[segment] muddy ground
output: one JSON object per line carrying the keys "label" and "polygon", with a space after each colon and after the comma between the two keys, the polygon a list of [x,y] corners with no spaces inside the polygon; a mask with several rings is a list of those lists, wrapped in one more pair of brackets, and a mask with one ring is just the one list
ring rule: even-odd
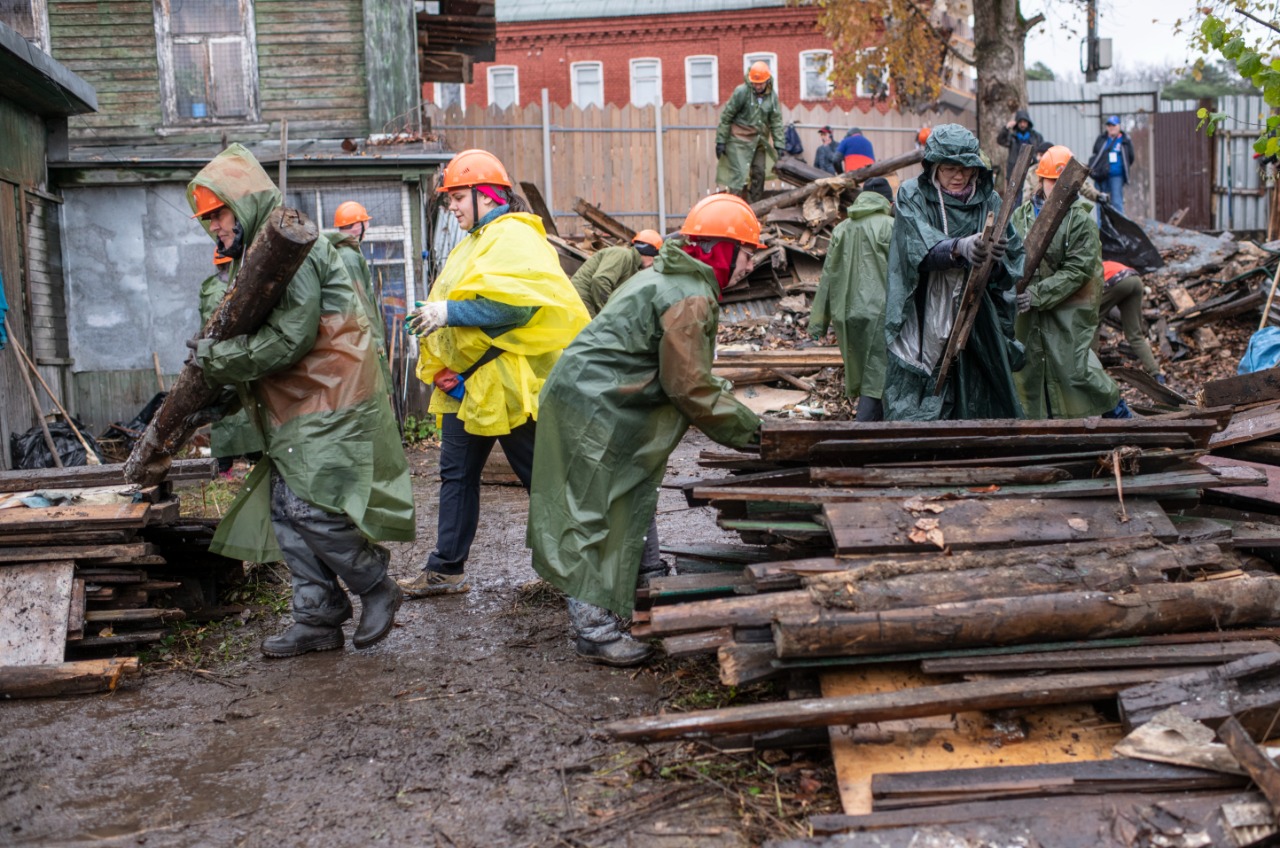
{"label": "muddy ground", "polygon": [[[592,732],[612,719],[761,697],[765,692],[728,693],[715,682],[713,663],[660,661],[642,670],[613,670],[583,663],[574,657],[561,600],[526,586],[535,579],[523,541],[528,499],[519,487],[484,487],[481,525],[469,566],[475,588],[467,595],[405,602],[391,637],[365,652],[347,649],[286,660],[266,660],[256,653],[256,642],[288,621],[272,613],[211,633],[224,644],[199,663],[153,661],[142,676],[108,696],[0,703],[0,844],[90,846],[294,845],[535,846],[740,846],[802,833],[808,813],[836,811],[826,754],[723,753],[702,745],[632,746],[606,742]],[[393,547],[393,575],[409,577],[431,549],[435,537],[436,451],[413,452],[420,540]],[[717,528],[709,509],[688,510],[679,491],[662,491],[659,532],[682,542],[738,541]],[[671,459],[668,478],[695,476],[697,451],[711,443],[694,432]]]}

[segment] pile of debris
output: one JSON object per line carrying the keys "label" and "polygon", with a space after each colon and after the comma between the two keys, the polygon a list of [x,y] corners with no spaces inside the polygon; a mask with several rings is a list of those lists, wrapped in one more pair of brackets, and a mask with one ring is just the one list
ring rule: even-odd
{"label": "pile of debris", "polygon": [[122,464],[0,472],[0,698],[77,694],[113,690],[122,677],[139,674],[137,657],[107,658],[103,656],[162,640],[169,622],[220,618],[242,612],[240,607],[218,607],[219,592],[243,578],[243,564],[208,552],[217,521],[181,517],[179,499],[171,492],[174,481],[212,480],[217,466],[214,460],[175,461],[166,480],[149,488],[125,484]]}
{"label": "pile of debris", "polygon": [[[702,465],[737,473],[684,485],[690,504],[713,504],[722,527],[739,532],[746,545],[669,547],[682,560],[701,560],[700,572],[653,580],[636,615],[636,635],[661,637],[674,655],[716,654],[726,686],[786,675],[819,675],[821,697],[614,722],[606,730],[617,739],[640,742],[703,737],[765,746],[771,736],[828,727],[846,815],[812,822],[820,834],[875,832],[876,844],[906,846],[921,827],[939,827],[958,837],[1014,844],[1251,844],[1276,834],[1280,799],[1245,791],[1250,782],[1280,787],[1280,771],[1249,740],[1269,738],[1280,701],[1280,581],[1271,562],[1280,546],[1280,466],[1280,393],[1280,378],[1264,373],[1205,385],[1205,406],[1139,420],[888,423],[766,421],[758,453],[707,452]],[[848,836],[787,845],[849,844]],[[1181,833],[1202,841],[1160,843]]]}

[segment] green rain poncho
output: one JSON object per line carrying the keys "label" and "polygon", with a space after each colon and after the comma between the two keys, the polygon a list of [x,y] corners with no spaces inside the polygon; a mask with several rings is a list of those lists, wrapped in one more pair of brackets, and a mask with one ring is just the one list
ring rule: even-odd
{"label": "green rain poncho", "polygon": [[[1088,417],[1112,411],[1119,401],[1119,388],[1106,372],[1091,347],[1098,329],[1100,302],[1103,286],[1099,231],[1092,218],[1093,204],[1077,198],[1051,240],[1044,257],[1028,285],[1033,309],[1016,317],[1017,338],[1026,348],[1026,366],[1016,374],[1017,388],[1028,418],[1073,418]],[[1019,234],[1025,235],[1037,218],[1033,203],[1029,200],[1014,212],[1013,223]]]}
{"label": "green rain poncho", "polygon": [[773,178],[773,167],[777,159],[777,150],[784,148],[785,138],[780,104],[775,91],[773,78],[769,80],[763,95],[757,96],[751,84],[744,75],[744,83],[735,89],[721,113],[716,135],[716,144],[725,144],[725,154],[718,160],[716,181],[736,193],[748,183],[751,163],[758,149],[762,150],[765,158],[765,181]]}
{"label": "green rain poncho", "polygon": [[571,278],[571,282],[581,298],[590,316],[595,318],[614,291],[642,268],[642,258],[638,251],[632,246],[615,246],[602,249],[593,254]]}
{"label": "green rain poncho", "polygon": [[386,327],[379,300],[374,290],[369,266],[362,253],[359,241],[343,232],[325,234],[334,247],[362,299],[362,307],[366,310],[386,384],[391,388],[393,381],[387,356],[386,338]]}
{"label": "green rain poncho", "polygon": [[[257,430],[250,421],[246,410],[240,410],[212,423],[210,427],[210,450],[213,457],[236,457],[263,451],[262,441]],[[223,299],[228,284],[216,272],[202,283],[200,291],[200,314],[203,326]]]}
{"label": "green rain poncho", "polygon": [[[369,539],[385,541],[413,540],[415,523],[410,477],[362,300],[331,243],[322,237],[314,244],[277,305],[255,332],[221,341],[201,339],[195,355],[209,385],[234,385],[263,439],[265,457],[256,466],[215,534],[211,549],[226,556],[260,562],[281,559],[270,522],[269,473],[276,469],[296,496],[330,513],[345,513]],[[226,203],[244,229],[244,244],[249,245],[281,198],[279,193],[250,151],[234,143],[203,168],[188,187],[189,202],[195,185],[207,186]],[[232,279],[240,269],[239,260],[232,265]]]}
{"label": "green rain poncho", "polygon": [[626,615],[632,610],[641,553],[668,459],[691,423],[717,442],[738,448],[749,443],[759,427],[758,417],[734,398],[727,383],[711,374],[718,315],[718,288],[711,268],[686,255],[676,239],[666,241],[653,267],[634,276],[567,348],[542,389],[528,521],[528,540],[537,574],[572,597]]}
{"label": "green rain poncho", "polygon": [[884,337],[884,320],[887,291],[888,257],[893,229],[892,207],[888,199],[874,191],[862,191],[847,211],[848,218],[835,227],[810,315],[809,332],[815,339],[825,335],[829,323],[833,324],[844,362],[846,393],[849,398],[863,396],[879,399],[883,391],[886,353]]}
{"label": "green rain poncho", "polygon": [[[993,175],[973,133],[956,124],[936,127],[926,142],[922,176],[904,182],[899,190],[890,255],[885,330],[888,351],[883,398],[885,420],[931,420],[1023,417],[1011,372],[1021,364],[1021,348],[1014,338],[1014,283],[1021,274],[1024,250],[1020,237],[1010,224],[1006,231],[1007,253],[990,278],[966,347],[953,366],[940,396],[933,392],[941,356],[952,327],[968,267],[922,272],[918,268],[937,242],[980,232],[988,212],[998,213],[1002,201],[993,189]],[[976,190],[966,201],[943,194],[934,183],[935,168],[942,162],[978,168]]]}

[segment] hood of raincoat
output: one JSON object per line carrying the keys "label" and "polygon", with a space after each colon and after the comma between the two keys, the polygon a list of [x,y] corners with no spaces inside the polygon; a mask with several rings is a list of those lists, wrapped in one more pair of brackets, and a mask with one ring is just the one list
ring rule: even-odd
{"label": "hood of raincoat", "polygon": [[1028,131],[1034,128],[1034,125],[1027,110],[1018,110],[1015,112],[1015,131],[1017,128],[1016,123],[1022,121],[1027,121],[1027,128]]}
{"label": "hood of raincoat", "polygon": [[919,181],[922,189],[936,197],[937,192],[933,184],[934,169],[940,164],[951,164],[978,169],[976,197],[985,196],[994,186],[992,166],[980,149],[978,139],[971,131],[957,124],[944,124],[934,129],[926,143],[923,164],[923,178]]}
{"label": "hood of raincoat", "polygon": [[[247,248],[265,223],[270,212],[282,203],[281,193],[250,151],[239,143],[233,143],[202,168],[188,186],[186,195],[194,213],[196,206],[193,191],[198,184],[204,186],[212,191],[227,204],[244,230],[244,243]],[[207,233],[209,229],[208,221],[200,220]]]}
{"label": "hood of raincoat", "polygon": [[870,215],[885,213],[892,214],[892,204],[882,195],[873,191],[862,191],[846,211],[848,218],[853,219],[864,218]]}

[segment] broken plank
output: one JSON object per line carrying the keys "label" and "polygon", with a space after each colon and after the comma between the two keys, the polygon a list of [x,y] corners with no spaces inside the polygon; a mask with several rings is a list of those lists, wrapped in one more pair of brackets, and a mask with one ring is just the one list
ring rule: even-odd
{"label": "broken plank", "polygon": [[102,530],[95,528],[83,530],[64,528],[54,530],[16,533],[0,532],[0,548],[18,546],[41,545],[88,545],[130,543],[136,538],[137,531],[133,529]]}
{"label": "broken plank", "polygon": [[1069,473],[1062,469],[1050,466],[1024,466],[1020,467],[928,468],[817,467],[808,469],[808,477],[813,483],[834,486],[865,487],[902,487],[1010,485],[1051,483],[1069,478]]}
{"label": "broken plank", "polygon": [[138,657],[99,659],[32,666],[0,666],[0,698],[52,697],[114,691],[121,679],[139,676],[140,668]]}
{"label": "broken plank", "polygon": [[636,232],[606,213],[597,206],[588,202],[580,197],[575,197],[573,209],[576,213],[597,229],[614,237],[620,241],[628,243],[635,237]]}
{"label": "broken plank", "polygon": [[709,487],[743,485],[753,485],[766,482],[776,485],[807,485],[810,480],[810,470],[806,468],[787,468],[746,474],[732,475],[723,478],[692,481],[681,486],[689,506],[705,506],[709,501],[694,498],[693,491],[695,487]]}
{"label": "broken plank", "polygon": [[158,642],[165,638],[169,633],[167,629],[150,630],[126,631],[105,636],[101,635],[88,636],[73,643],[75,648],[98,648]]}
{"label": "broken plank", "polygon": [[920,517],[904,507],[901,499],[869,499],[851,503],[827,504],[822,508],[838,554],[914,552],[935,551],[945,546],[957,550],[991,547],[1114,539],[1134,539],[1149,535],[1164,541],[1174,541],[1179,534],[1156,503],[1141,498],[1127,501],[1128,521],[1122,521],[1118,504],[1100,500],[1076,499],[1044,499],[966,500],[944,503],[946,509],[936,514],[924,514],[928,521],[937,520],[942,546],[923,538],[916,542],[910,536]]}
{"label": "broken plank", "polygon": [[775,677],[786,672],[772,665],[774,658],[773,646],[768,643],[744,643],[732,642],[717,648],[717,658],[719,665],[719,679],[722,685],[731,686],[739,686]]}
{"label": "broken plank", "polygon": [[1233,714],[1255,738],[1267,738],[1274,730],[1275,717],[1280,708],[1280,655],[1269,653],[1250,656],[1218,667],[1170,678],[1162,685],[1136,686],[1123,692],[1119,700],[1121,717],[1128,731],[1141,726],[1167,708],[1176,707],[1185,716],[1214,728]]}
{"label": "broken plank", "polygon": [[1244,405],[1271,400],[1280,400],[1280,368],[1272,368],[1261,371],[1210,381],[1204,384],[1198,399],[1202,406],[1233,405]]}
{"label": "broken plank", "polygon": [[1018,673],[1024,672],[1108,669],[1112,668],[1222,664],[1260,653],[1274,653],[1280,651],[1280,646],[1274,641],[1255,641],[1221,643],[1156,645],[1133,647],[1080,649],[995,656],[952,657],[923,660],[921,666],[923,671],[932,674]]}
{"label": "broken plank", "polygon": [[720,627],[715,629],[668,636],[662,640],[663,651],[668,657],[677,658],[710,654],[714,655],[719,647],[734,641],[733,627]]}
{"label": "broken plank", "polygon": [[1245,416],[1236,416],[1227,427],[1210,438],[1208,445],[1211,451],[1264,439],[1280,434],[1280,410],[1268,409],[1265,413]]}
{"label": "broken plank", "polygon": [[1139,585],[1122,593],[1082,591],[1006,598],[999,597],[925,607],[858,612],[825,608],[803,615],[778,613],[772,626],[779,658],[854,656],[926,650],[1146,635],[1252,624],[1271,621],[1280,602],[1280,578],[1240,578],[1209,582]]}
{"label": "broken plank", "polygon": [[670,603],[711,595],[733,595],[742,588],[750,585],[749,578],[740,573],[724,572],[712,572],[708,573],[684,574],[651,578],[648,585],[648,598],[655,603]]}
{"label": "broken plank", "polygon": [[[67,467],[60,469],[32,469],[16,471],[0,471],[0,493],[20,492],[35,489],[67,489],[126,485],[122,463],[108,465]],[[211,480],[216,476],[217,459],[184,459],[174,461],[166,479],[171,482]]]}
{"label": "broken plank", "polygon": [[661,553],[721,563],[736,563],[745,564],[778,559],[777,553],[761,547],[720,543],[691,543],[685,544],[663,541],[660,546]]}
{"label": "broken plank", "polygon": [[1218,735],[1270,803],[1275,822],[1280,823],[1280,769],[1264,751],[1260,749],[1241,724],[1235,717],[1228,717],[1218,728]]}
{"label": "broken plank", "polygon": [[691,713],[638,717],[611,722],[603,727],[604,733],[620,741],[651,742],[683,738],[695,738],[718,734],[865,723],[943,715],[972,710],[1014,709],[1041,705],[1085,702],[1109,698],[1128,687],[1173,676],[1168,669],[1138,669],[944,684],[854,696],[810,699],[708,710]]}
{"label": "broken plank", "polygon": [[1142,447],[1190,448],[1196,446],[1193,436],[1183,432],[1152,431],[1131,433],[1048,434],[1029,434],[1011,438],[1000,435],[983,435],[883,438],[860,440],[833,440],[817,442],[809,450],[807,458],[813,465],[834,460],[856,462],[866,456],[881,460],[891,455],[899,458],[932,459],[954,456],[982,457],[1020,455],[1052,449]]}

